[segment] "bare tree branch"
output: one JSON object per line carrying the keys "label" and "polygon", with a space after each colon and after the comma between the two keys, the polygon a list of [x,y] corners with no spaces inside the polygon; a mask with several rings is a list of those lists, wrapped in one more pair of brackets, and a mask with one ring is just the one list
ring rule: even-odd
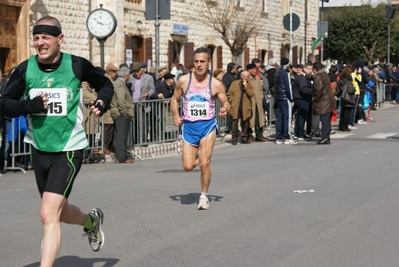
{"label": "bare tree branch", "polygon": [[377,43],[377,41],[375,41],[370,49],[368,47],[364,46],[363,45],[363,49],[365,50],[368,60],[369,65],[370,64],[373,63],[374,59],[374,54]]}
{"label": "bare tree branch", "polygon": [[243,50],[246,47],[248,39],[255,33],[259,31],[261,27],[259,20],[261,13],[261,8],[260,0],[250,0],[242,1],[244,5],[240,7],[235,6],[235,1],[229,0],[219,0],[215,1],[203,0],[205,3],[205,8],[201,10],[198,10],[198,15],[202,18],[205,25],[211,28],[220,34],[222,39],[229,48],[232,54],[233,58],[236,58]]}

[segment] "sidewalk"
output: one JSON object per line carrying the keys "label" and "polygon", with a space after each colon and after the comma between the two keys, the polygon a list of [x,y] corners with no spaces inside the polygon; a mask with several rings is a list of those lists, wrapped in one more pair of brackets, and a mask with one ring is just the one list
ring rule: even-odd
{"label": "sidewalk", "polygon": [[[164,156],[170,154],[180,153],[181,149],[181,145],[178,140],[174,142],[168,142],[166,143],[149,145],[148,147],[137,147],[132,152],[144,160],[147,158],[151,158],[160,156]],[[274,125],[270,125],[266,127],[264,133],[264,137],[268,138],[270,142],[275,142],[275,129]],[[221,133],[216,139],[215,145],[219,145],[229,143],[231,139],[231,134]],[[395,105],[389,102],[384,102],[378,110],[373,110],[372,113],[377,112],[384,109],[394,107]],[[337,120],[336,122],[332,122],[332,130],[337,131],[338,129],[338,125],[339,121]],[[109,163],[115,163],[110,156],[106,156],[106,162]],[[137,156],[134,161],[141,161]],[[291,132],[293,135],[293,128],[291,128]]]}

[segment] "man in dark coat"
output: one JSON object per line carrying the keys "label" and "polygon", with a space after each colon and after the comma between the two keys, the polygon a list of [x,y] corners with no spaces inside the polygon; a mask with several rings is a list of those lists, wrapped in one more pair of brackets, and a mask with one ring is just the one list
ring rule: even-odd
{"label": "man in dark coat", "polygon": [[311,138],[305,135],[304,125],[307,119],[309,110],[309,106],[311,106],[313,87],[311,80],[306,78],[312,75],[313,67],[311,63],[306,63],[303,69],[304,73],[299,67],[299,71],[300,70],[296,76],[294,81],[293,90],[294,102],[296,107],[297,113],[295,124],[295,134],[299,140],[310,140]]}
{"label": "man in dark coat", "polygon": [[[153,103],[152,107],[153,107],[152,113],[153,117],[154,125],[154,131],[152,135],[153,140],[162,140],[164,133],[164,110],[169,110],[169,100],[157,103]],[[155,92],[150,97],[150,99],[168,99],[172,97],[174,90],[175,83],[174,81],[175,75],[171,74],[172,73],[168,73],[163,76],[163,81],[157,84],[156,85]]]}
{"label": "man in dark coat", "polygon": [[292,113],[292,109],[294,102],[290,78],[290,74],[289,61],[287,57],[281,57],[281,67],[275,75],[274,84],[274,91],[276,119],[275,125],[276,131],[276,144],[297,144],[292,138],[290,132],[291,119]]}
{"label": "man in dark coat", "polygon": [[336,102],[333,94],[331,89],[329,76],[326,72],[322,63],[318,62],[313,65],[314,73],[315,73],[313,85],[313,111],[314,115],[319,115],[322,126],[321,136],[321,140],[318,141],[317,144],[330,144],[331,120],[332,115],[332,111],[336,109]]}
{"label": "man in dark coat", "polygon": [[[237,70],[237,66],[236,64],[231,62],[227,66],[227,71],[224,76],[223,74],[222,83],[224,84],[226,91],[227,94],[229,90],[232,83],[232,82],[236,80]],[[232,127],[232,119],[230,115],[228,114],[226,118],[227,129],[226,133],[230,132],[230,130]]]}
{"label": "man in dark coat", "polygon": [[155,91],[150,97],[150,99],[158,99],[169,98],[173,95],[174,85],[174,77],[176,76],[170,73],[168,73],[163,76],[163,79],[165,79],[161,82],[157,84],[156,83]]}

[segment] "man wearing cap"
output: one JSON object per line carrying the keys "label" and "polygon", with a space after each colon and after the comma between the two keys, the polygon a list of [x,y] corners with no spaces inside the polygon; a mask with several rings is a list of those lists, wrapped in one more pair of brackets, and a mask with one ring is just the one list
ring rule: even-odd
{"label": "man wearing cap", "polygon": [[[175,82],[174,81],[175,75],[170,73],[166,73],[163,77],[163,81],[157,84],[155,88],[155,93],[150,96],[150,99],[169,99],[173,94]],[[154,120],[155,124],[154,125],[155,129],[154,131],[157,138],[163,139],[163,133],[164,117],[163,110],[169,110],[169,100],[163,102],[163,107],[156,105],[152,106],[157,110],[152,110],[152,114],[154,115]]]}
{"label": "man wearing cap", "polygon": [[253,115],[250,120],[250,127],[248,130],[248,142],[253,142],[254,138],[252,134],[252,129],[255,128],[255,142],[266,142],[267,140],[263,135],[263,128],[265,124],[265,120],[263,108],[263,98],[264,98],[261,80],[256,74],[256,65],[252,63],[246,66],[247,70],[250,74],[249,81],[252,85],[254,89],[255,94],[251,101],[252,101],[252,107]]}
{"label": "man wearing cap", "polygon": [[[114,151],[113,145],[114,137],[114,122],[111,116],[111,115],[110,111],[104,114],[103,119],[104,128],[103,135],[104,136],[103,140],[103,144],[104,154],[106,155],[110,155],[112,151],[113,153]],[[109,63],[106,67],[105,72],[106,70],[106,75],[111,81],[115,81],[117,77],[117,72],[119,69],[115,66]]]}
{"label": "man wearing cap", "polygon": [[146,73],[147,66],[143,63],[135,63],[132,69],[133,73],[130,80],[132,83],[131,96],[132,94],[132,101],[135,102],[142,101],[148,99],[150,95],[152,95],[155,91],[155,87],[152,76]]}
{"label": "man wearing cap", "polygon": [[119,69],[115,66],[112,64],[108,64],[105,69],[106,73],[112,82],[113,81],[117,78],[117,72]]}
{"label": "man wearing cap", "polygon": [[122,67],[117,71],[118,77],[113,83],[115,92],[111,102],[111,108],[110,112],[113,120],[114,120],[115,133],[114,144],[114,152],[113,156],[115,161],[119,163],[133,163],[134,161],[130,154],[127,151],[127,142],[128,134],[130,127],[130,121],[133,120],[133,104],[130,99],[130,94],[126,84],[130,77],[130,69],[126,67]]}
{"label": "man wearing cap", "polygon": [[173,89],[175,75],[174,75],[170,73],[166,73],[163,77],[163,81],[155,86],[155,92],[150,97],[150,99],[159,99],[170,98],[173,94],[174,87]]}
{"label": "man wearing cap", "polygon": [[282,56],[281,61],[281,68],[276,72],[275,79],[275,92],[276,120],[275,126],[276,128],[276,144],[297,144],[291,137],[290,130],[292,112],[292,108],[294,104],[293,96],[292,91],[290,79],[290,64],[288,58]]}

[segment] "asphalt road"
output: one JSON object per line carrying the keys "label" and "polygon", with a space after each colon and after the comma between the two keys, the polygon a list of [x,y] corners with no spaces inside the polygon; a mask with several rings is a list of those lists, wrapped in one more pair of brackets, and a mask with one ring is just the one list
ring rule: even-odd
{"label": "asphalt road", "polygon": [[[332,136],[332,145],[316,146],[314,141],[301,143],[297,145],[277,145],[271,142],[232,146],[228,144],[216,146],[212,160],[213,179],[210,187],[211,209],[207,211],[198,211],[196,207],[200,189],[198,168],[190,173],[182,172],[180,155],[170,155],[125,165],[111,163],[84,165],[76,181],[69,201],[87,211],[94,207],[101,207],[105,213],[104,229],[106,236],[104,248],[98,253],[91,252],[86,238],[81,237],[82,231],[78,226],[62,225],[63,242],[55,267],[76,266],[99,267],[122,266],[165,267],[169,266],[200,267],[212,266],[223,267],[240,266],[335,267],[388,267],[399,266],[398,242],[399,236],[399,215],[397,203],[399,199],[398,161],[399,143],[399,106],[374,112],[372,122],[350,133],[338,133]],[[0,267],[39,267],[42,230],[39,214],[40,201],[32,171],[25,173],[8,173],[0,177]],[[292,193],[303,189],[314,189],[313,193]]]}

